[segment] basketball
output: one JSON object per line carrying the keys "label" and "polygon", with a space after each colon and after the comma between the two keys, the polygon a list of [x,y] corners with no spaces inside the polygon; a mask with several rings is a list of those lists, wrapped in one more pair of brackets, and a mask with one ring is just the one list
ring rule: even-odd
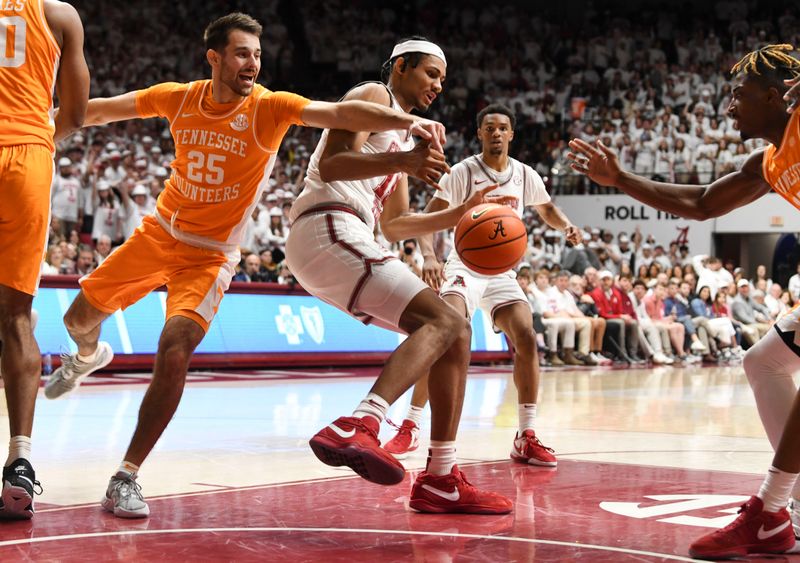
{"label": "basketball", "polygon": [[507,206],[496,204],[482,204],[467,211],[458,222],[455,232],[455,245],[457,253],[466,266],[477,273],[487,275],[500,274],[514,267],[524,255],[527,245],[527,231],[524,224],[513,210]]}

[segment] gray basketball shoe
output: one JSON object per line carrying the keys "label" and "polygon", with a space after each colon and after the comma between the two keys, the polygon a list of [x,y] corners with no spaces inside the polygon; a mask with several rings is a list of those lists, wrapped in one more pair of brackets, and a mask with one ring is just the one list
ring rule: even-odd
{"label": "gray basketball shoe", "polygon": [[111,478],[105,495],[101,502],[102,507],[116,516],[122,518],[144,518],[149,516],[149,508],[141,493],[141,487],[136,481],[137,475],[119,471]]}
{"label": "gray basketball shoe", "polygon": [[77,358],[77,354],[61,354],[61,366],[53,372],[45,386],[44,395],[49,399],[57,399],[75,390],[88,375],[108,365],[114,356],[111,346],[105,342],[98,342],[95,359],[92,363],[83,362]]}

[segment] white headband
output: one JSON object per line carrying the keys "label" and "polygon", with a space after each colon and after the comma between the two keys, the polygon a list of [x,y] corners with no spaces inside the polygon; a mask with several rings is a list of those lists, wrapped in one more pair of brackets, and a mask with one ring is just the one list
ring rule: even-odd
{"label": "white headband", "polygon": [[417,52],[435,56],[441,59],[446,65],[447,63],[445,56],[441,48],[432,42],[421,40],[409,40],[398,44],[393,49],[390,59],[409,53]]}

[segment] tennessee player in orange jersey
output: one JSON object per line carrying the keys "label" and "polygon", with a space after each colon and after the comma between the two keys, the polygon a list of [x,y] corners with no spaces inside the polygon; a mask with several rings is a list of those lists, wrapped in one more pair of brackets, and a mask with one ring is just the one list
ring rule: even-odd
{"label": "tennessee player in orange jersey", "polygon": [[[0,518],[31,518],[34,511],[33,501],[35,474],[30,462],[31,438],[35,400],[40,380],[41,357],[31,328],[31,300],[38,287],[41,265],[46,247],[55,143],[80,127],[85,115],[89,89],[89,74],[83,54],[83,27],[73,6],[52,0],[9,0],[0,2],[0,159],[0,263],[0,335],[3,345],[2,368],[11,437],[8,456],[3,467],[2,490],[0,494]],[[58,93],[63,110],[55,121],[51,117],[53,87]]]}
{"label": "tennessee player in orange jersey", "polygon": [[[614,186],[646,204],[684,217],[701,220],[719,216],[753,201],[773,190],[800,210],[800,112],[794,111],[800,90],[800,63],[791,45],[768,45],[743,57],[732,69],[734,80],[731,101],[727,111],[743,140],[762,137],[771,143],[765,148],[754,151],[740,170],[703,186],[688,186],[654,182],[621,170],[616,154],[600,143],[591,145],[576,139],[570,141],[572,168],[604,186]],[[743,505],[738,518],[727,527],[701,537],[690,546],[689,555],[705,559],[728,558],[754,553],[797,552],[795,536],[800,529],[800,485],[796,482],[800,468],[800,401],[791,375],[800,370],[800,309],[788,312],[775,323],[775,327],[747,352],[744,359],[744,369],[754,393],[759,414],[770,442],[776,450],[772,465],[758,493]]]}
{"label": "tennessee player in orange jersey", "polygon": [[[107,99],[91,99],[85,125],[98,125],[127,119],[159,116],[169,119],[176,150],[173,172],[157,202],[155,213],[146,218],[132,236],[95,271],[81,280],[81,291],[65,316],[65,325],[78,347],[77,355],[62,355],[62,364],[44,388],[47,398],[57,398],[76,388],[84,377],[109,363],[114,355],[107,343],[98,342],[101,323],[116,310],[127,307],[163,284],[167,287],[166,322],[160,338],[152,379],[141,405],[137,427],[121,465],[109,484],[101,506],[122,518],[146,517],[150,511],[136,482],[137,472],[171,419],[181,397],[190,358],[204,336],[230,282],[239,259],[238,246],[247,221],[266,187],[282,138],[291,125],[378,131],[399,130],[420,135],[437,148],[440,159],[444,130],[442,125],[376,104],[358,101],[336,103],[318,102],[287,92],[272,92],[255,83],[260,69],[260,24],[248,15],[233,13],[213,21],[205,31],[206,56],[212,70],[211,79],[182,84],[165,83]],[[420,160],[415,175],[423,175],[433,157]]]}

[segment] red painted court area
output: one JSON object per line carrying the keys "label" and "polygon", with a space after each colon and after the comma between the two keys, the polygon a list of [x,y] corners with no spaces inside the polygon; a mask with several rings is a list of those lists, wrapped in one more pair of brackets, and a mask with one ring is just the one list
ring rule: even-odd
{"label": "red painted court area", "polygon": [[687,547],[694,538],[732,519],[738,505],[761,482],[758,475],[563,460],[555,471],[500,461],[463,466],[472,482],[510,496],[515,502],[515,512],[505,516],[421,515],[406,508],[413,472],[397,487],[379,487],[354,476],[150,498],[151,518],[143,520],[119,520],[95,506],[48,507],[42,503],[33,521],[0,524],[0,561],[257,561],[648,561],[687,561]]}

